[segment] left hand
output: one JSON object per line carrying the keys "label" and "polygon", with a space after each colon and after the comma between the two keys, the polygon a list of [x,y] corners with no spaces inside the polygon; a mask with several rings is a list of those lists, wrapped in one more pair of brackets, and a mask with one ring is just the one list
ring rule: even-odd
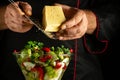
{"label": "left hand", "polygon": [[[82,10],[76,8],[70,7],[66,5],[57,4],[57,5],[62,6],[63,10],[64,13],[67,20],[60,26],[61,29],[55,34],[58,36],[59,40],[70,40],[80,38],[86,33],[87,33],[87,32],[91,34],[96,28],[96,18],[90,10],[90,12]],[[92,21],[94,21],[93,23],[89,23]],[[94,30],[91,30],[92,29]]]}
{"label": "left hand", "polygon": [[[23,33],[29,31],[32,27],[33,25],[30,20],[29,20],[24,16],[27,15],[28,17],[32,15],[32,9],[31,5],[26,2],[18,1],[17,2],[9,4],[10,5],[5,6],[3,16],[3,20],[0,21],[4,23],[1,23],[5,25],[3,25],[4,27],[4,29],[8,29],[15,32]],[[16,6],[13,6],[14,5]]]}

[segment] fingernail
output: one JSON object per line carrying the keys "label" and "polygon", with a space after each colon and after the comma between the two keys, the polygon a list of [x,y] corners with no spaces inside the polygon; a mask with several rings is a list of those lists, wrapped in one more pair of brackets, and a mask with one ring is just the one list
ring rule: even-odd
{"label": "fingernail", "polygon": [[28,10],[27,13],[30,17],[32,14],[30,10]]}
{"label": "fingernail", "polygon": [[60,28],[63,30],[66,29],[66,25],[64,25]]}
{"label": "fingernail", "polygon": [[59,40],[63,40],[63,37],[59,37]]}

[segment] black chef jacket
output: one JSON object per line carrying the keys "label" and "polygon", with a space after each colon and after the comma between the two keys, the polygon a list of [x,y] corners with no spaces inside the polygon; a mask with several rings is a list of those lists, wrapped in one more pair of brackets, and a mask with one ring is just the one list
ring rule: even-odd
{"label": "black chef jacket", "polygon": [[[20,50],[23,48],[27,41],[32,40],[43,42],[45,45],[46,46],[50,47],[51,46],[57,46],[64,45],[64,46],[69,48],[73,48],[74,50],[75,51],[71,61],[62,79],[63,80],[103,80],[102,76],[101,67],[97,58],[100,53],[104,53],[108,46],[108,41],[113,39],[113,36],[116,37],[117,32],[119,28],[119,17],[117,17],[119,12],[118,13],[119,9],[117,4],[117,0],[115,3],[115,0],[110,2],[109,0],[20,0],[22,1],[26,1],[31,5],[33,9],[33,13],[32,17],[36,18],[41,20],[42,18],[42,13],[41,13],[44,6],[45,5],[52,5],[55,3],[67,4],[68,5],[72,7],[76,7],[82,9],[89,9],[93,11],[96,15],[98,23],[97,28],[97,29],[93,35],[89,35],[85,34],[82,38],[74,40],[61,41],[57,40],[50,39],[44,35],[40,30],[39,32],[35,26],[29,31],[24,33],[19,33],[13,32],[9,30],[0,31],[1,38],[0,43],[0,76],[2,79],[3,80],[25,80],[23,75],[13,55],[12,54],[13,50]],[[4,0],[1,1],[0,6],[2,6],[10,3],[8,2],[10,1]],[[16,1],[18,0],[14,0]]]}

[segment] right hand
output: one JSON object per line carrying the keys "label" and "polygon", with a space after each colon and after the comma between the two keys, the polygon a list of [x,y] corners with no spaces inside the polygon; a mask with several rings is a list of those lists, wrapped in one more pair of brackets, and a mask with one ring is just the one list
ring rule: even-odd
{"label": "right hand", "polygon": [[[6,27],[12,31],[17,32],[21,32],[21,33],[29,31],[32,27],[34,25],[30,22],[32,21],[30,21],[26,18],[25,17],[24,15],[31,16],[32,14],[32,8],[27,2],[23,2],[19,1],[12,4],[8,4],[10,5],[6,6],[6,8],[4,16],[4,20]],[[17,6],[16,7],[14,6],[13,5],[13,4]]]}
{"label": "right hand", "polygon": [[84,10],[77,8],[71,7],[66,5],[60,4],[54,4],[60,6],[61,6],[65,15],[66,19],[66,21],[61,24],[60,29],[56,34],[59,40],[70,40],[77,39],[82,37],[86,34],[93,34],[93,33],[96,29],[97,25],[96,21],[96,17],[92,11],[88,10]]}

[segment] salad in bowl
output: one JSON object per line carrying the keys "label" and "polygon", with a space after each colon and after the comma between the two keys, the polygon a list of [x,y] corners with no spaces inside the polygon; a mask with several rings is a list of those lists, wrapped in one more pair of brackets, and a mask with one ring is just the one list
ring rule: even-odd
{"label": "salad in bowl", "polygon": [[18,64],[20,67],[26,80],[61,80],[62,77],[69,64],[71,56],[73,52],[73,49],[66,48],[62,45],[57,47],[51,46],[53,47],[45,47],[43,43],[42,42],[32,41],[28,41],[24,48],[22,50],[18,51],[15,50],[13,53],[14,54]]}

